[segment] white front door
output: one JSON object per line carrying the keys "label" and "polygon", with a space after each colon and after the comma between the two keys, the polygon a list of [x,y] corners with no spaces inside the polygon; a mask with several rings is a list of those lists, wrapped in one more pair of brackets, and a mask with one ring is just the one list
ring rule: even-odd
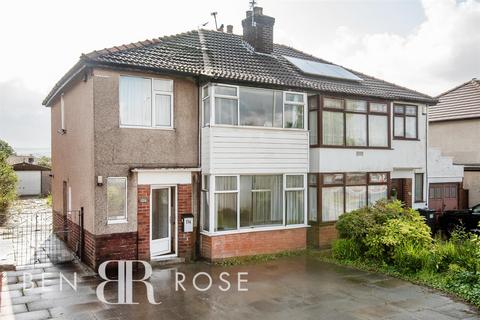
{"label": "white front door", "polygon": [[151,215],[150,228],[151,240],[150,247],[151,257],[169,253],[171,252],[171,225],[170,221],[171,217],[171,188],[166,187],[164,188],[158,188],[152,189],[151,196]]}

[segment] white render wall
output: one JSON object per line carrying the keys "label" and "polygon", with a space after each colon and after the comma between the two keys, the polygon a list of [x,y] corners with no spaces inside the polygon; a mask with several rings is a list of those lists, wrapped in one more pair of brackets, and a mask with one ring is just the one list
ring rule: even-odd
{"label": "white render wall", "polygon": [[202,128],[202,141],[201,145],[202,163],[202,174],[259,174],[282,173],[307,173],[309,169],[309,138],[307,130],[243,127],[214,126]]}
{"label": "white render wall", "polygon": [[[385,171],[391,172],[395,169],[405,169],[414,170],[417,172],[424,172],[426,165],[426,116],[422,113],[426,106],[419,104],[418,131],[418,136],[419,140],[396,140],[392,139],[391,149],[346,148],[310,148],[310,172],[318,172],[322,173],[331,172],[342,172]],[[391,135],[393,138],[393,116],[390,120]],[[390,104],[391,109],[393,104]]]}

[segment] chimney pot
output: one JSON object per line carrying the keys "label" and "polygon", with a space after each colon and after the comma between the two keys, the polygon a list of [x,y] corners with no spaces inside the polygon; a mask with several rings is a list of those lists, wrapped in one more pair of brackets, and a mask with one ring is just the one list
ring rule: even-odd
{"label": "chimney pot", "polygon": [[254,15],[263,15],[263,8],[261,7],[254,7]]}
{"label": "chimney pot", "polygon": [[[260,7],[254,7],[253,14],[252,11],[247,11],[246,18],[242,20],[243,34],[243,39],[251,45],[256,51],[269,54],[273,52],[273,30],[275,19],[269,16],[263,15],[263,9]],[[253,21],[255,22],[252,26],[252,13],[253,15]]]}
{"label": "chimney pot", "polygon": [[231,33],[229,34],[233,33],[233,25],[227,25],[227,33]]}

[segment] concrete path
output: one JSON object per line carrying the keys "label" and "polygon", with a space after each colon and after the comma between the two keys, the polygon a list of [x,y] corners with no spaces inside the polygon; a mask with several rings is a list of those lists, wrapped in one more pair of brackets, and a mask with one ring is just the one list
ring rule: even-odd
{"label": "concrete path", "polygon": [[[391,319],[479,319],[477,311],[469,306],[432,290],[390,277],[327,264],[310,257],[291,257],[265,263],[230,267],[215,266],[204,263],[184,264],[171,267],[154,268],[150,282],[153,286],[155,299],[162,304],[154,305],[148,303],[145,286],[138,283],[134,285],[133,298],[137,305],[110,305],[100,302],[96,294],[96,289],[101,280],[77,264],[71,264],[32,270],[32,288],[23,288],[23,271],[7,273],[3,283],[0,320],[11,319],[45,319],[49,318],[72,319],[235,319],[243,320],[263,319]],[[195,289],[192,283],[193,277],[199,272],[207,272],[213,279],[211,289],[202,292]],[[58,275],[60,271],[71,281],[77,271],[78,288],[76,292],[63,282],[63,291],[60,291]],[[117,302],[117,283],[108,283],[105,288],[106,301]],[[236,278],[239,272],[249,272],[241,277],[249,281],[240,287],[249,291],[238,291]],[[219,278],[221,272],[227,272],[231,275],[223,278],[230,281],[230,290],[223,292],[218,286],[227,287]],[[175,286],[177,271],[185,274],[184,289]],[[197,278],[197,286],[202,289],[208,286],[208,278],[203,274]],[[40,286],[43,272],[45,288]],[[139,272],[133,278],[139,278],[144,274]]]}

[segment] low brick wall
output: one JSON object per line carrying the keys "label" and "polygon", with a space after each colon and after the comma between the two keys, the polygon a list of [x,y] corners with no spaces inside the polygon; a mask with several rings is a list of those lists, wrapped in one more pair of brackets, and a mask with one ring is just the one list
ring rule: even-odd
{"label": "low brick wall", "polygon": [[249,232],[234,234],[212,236],[201,235],[201,253],[203,257],[209,260],[219,260],[232,257],[243,256],[249,256],[261,254],[268,254],[282,252],[282,251],[299,250],[306,248],[306,228],[289,229],[268,231]]}
{"label": "low brick wall", "polygon": [[318,223],[311,226],[308,231],[308,244],[316,248],[326,249],[331,247],[334,240],[338,238],[338,231],[337,231],[334,223],[330,224],[318,224]]}

